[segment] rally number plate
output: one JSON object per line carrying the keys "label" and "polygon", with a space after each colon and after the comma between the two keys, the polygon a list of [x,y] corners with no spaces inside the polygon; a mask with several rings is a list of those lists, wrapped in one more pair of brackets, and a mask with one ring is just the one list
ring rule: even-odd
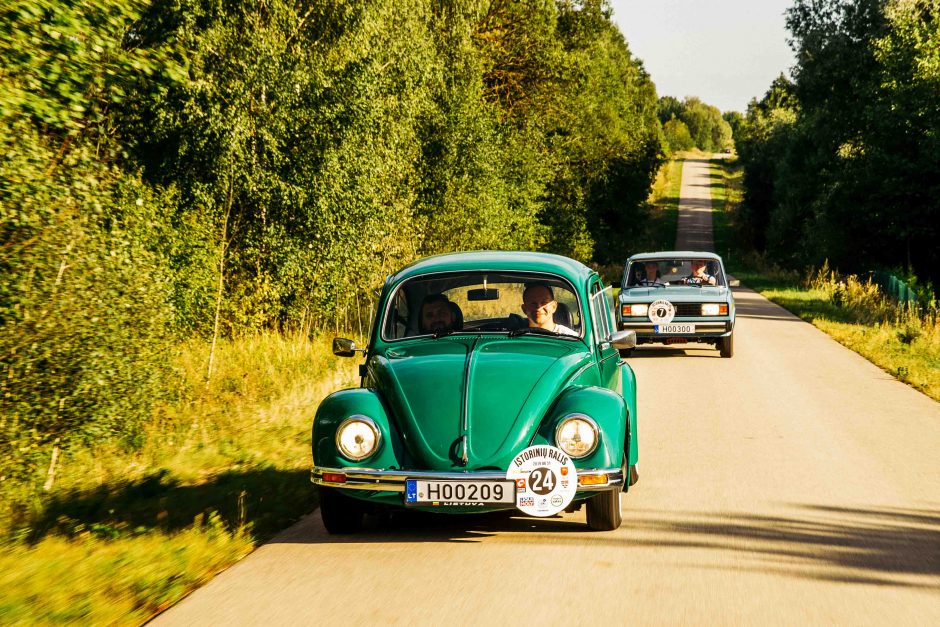
{"label": "rally number plate", "polygon": [[695,333],[695,324],[663,324],[661,325],[655,325],[654,328],[655,333],[664,334],[684,334]]}
{"label": "rally number plate", "polygon": [[515,481],[451,481],[429,480],[410,480],[406,481],[405,505],[424,505],[451,506],[501,504],[515,506]]}

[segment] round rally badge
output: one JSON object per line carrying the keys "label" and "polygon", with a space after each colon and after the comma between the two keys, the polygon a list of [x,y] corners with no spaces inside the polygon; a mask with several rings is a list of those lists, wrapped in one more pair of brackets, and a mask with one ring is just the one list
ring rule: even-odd
{"label": "round rally badge", "polygon": [[648,314],[650,320],[655,324],[667,324],[671,322],[675,315],[675,308],[672,303],[664,299],[660,299],[653,302],[649,305]]}
{"label": "round rally badge", "polygon": [[521,451],[512,461],[506,475],[507,479],[515,480],[516,486],[516,505],[519,510],[531,516],[544,517],[555,515],[568,506],[573,499],[578,486],[577,471],[570,457],[560,449],[546,445],[536,445]]}

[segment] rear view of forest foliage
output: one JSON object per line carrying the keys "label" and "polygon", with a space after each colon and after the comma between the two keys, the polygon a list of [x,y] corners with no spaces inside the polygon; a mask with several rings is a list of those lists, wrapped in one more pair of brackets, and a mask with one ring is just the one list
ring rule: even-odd
{"label": "rear view of forest foliage", "polygon": [[588,262],[622,261],[622,233],[644,217],[646,197],[666,150],[654,84],[630,51],[602,1],[401,0],[310,1],[258,0],[16,0],[5,3],[0,20],[0,275],[0,360],[0,481],[28,479],[45,472],[52,453],[70,445],[117,438],[135,447],[154,400],[174,395],[173,352],[183,339],[244,336],[261,330],[333,329],[368,316],[369,296],[390,272],[418,257],[445,251],[475,249],[532,249],[562,253]]}

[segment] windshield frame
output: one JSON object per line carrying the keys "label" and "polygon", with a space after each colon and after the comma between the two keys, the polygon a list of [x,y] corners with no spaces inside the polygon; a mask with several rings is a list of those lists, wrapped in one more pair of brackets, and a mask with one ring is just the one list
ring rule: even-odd
{"label": "windshield frame", "polygon": [[[485,274],[486,273],[530,276],[534,279],[544,277],[553,282],[563,283],[565,287],[575,297],[581,318],[581,327],[577,336],[556,334],[545,335],[545,337],[582,341],[587,337],[586,310],[580,293],[573,283],[562,275],[548,272],[532,270],[480,268],[469,270],[444,270],[412,276],[400,281],[388,292],[380,318],[376,320],[377,336],[380,341],[388,344],[423,338],[423,339],[436,338],[434,333],[420,333],[397,338],[387,337],[385,333],[387,320],[394,302],[402,288],[411,282],[445,277],[449,275]],[[510,331],[472,329],[456,331],[448,334],[444,337],[464,335],[509,335]]]}

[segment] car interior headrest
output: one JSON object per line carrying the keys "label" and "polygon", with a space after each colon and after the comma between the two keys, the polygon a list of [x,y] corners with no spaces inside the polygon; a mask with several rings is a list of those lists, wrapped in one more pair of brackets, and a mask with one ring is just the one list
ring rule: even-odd
{"label": "car interior headrest", "polygon": [[572,321],[570,311],[566,304],[559,302],[553,315],[553,319],[555,323],[571,328],[572,328]]}

